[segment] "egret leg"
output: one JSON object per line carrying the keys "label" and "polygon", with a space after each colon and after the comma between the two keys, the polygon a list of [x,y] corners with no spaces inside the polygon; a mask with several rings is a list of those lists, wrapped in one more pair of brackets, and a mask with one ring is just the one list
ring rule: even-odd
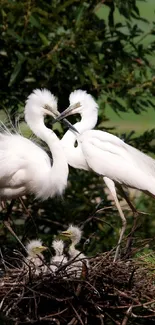
{"label": "egret leg", "polygon": [[16,239],[20,244],[25,251],[26,251],[26,248],[25,247],[20,240],[13,230],[10,224],[9,219],[9,218],[11,214],[12,210],[15,200],[13,199],[12,199],[7,209],[7,211],[5,217],[3,221],[4,225],[9,231]]}
{"label": "egret leg", "polygon": [[119,184],[116,185],[116,186],[119,190],[120,191],[123,198],[124,198],[131,209],[133,213],[133,214],[137,216],[139,213],[135,207],[131,202],[128,196],[121,185]]}
{"label": "egret leg", "polygon": [[8,221],[9,223],[9,218],[11,214],[13,206],[15,202],[15,201],[13,198],[7,208],[7,211],[5,216],[4,221]]}
{"label": "egret leg", "polygon": [[5,202],[3,201],[1,201],[1,205],[2,209],[5,209]]}
{"label": "egret leg", "polygon": [[114,200],[115,204],[117,208],[122,221],[122,226],[119,239],[116,250],[114,258],[114,263],[118,258],[120,248],[120,246],[124,233],[126,229],[126,219],[122,210],[120,204],[118,200],[115,186],[114,182],[110,179],[106,177],[103,177],[104,180]]}
{"label": "egret leg", "polygon": [[[131,209],[133,213],[135,219],[136,218],[137,218],[138,215],[148,215],[148,213],[140,211],[139,212],[131,202],[128,196],[121,185],[119,184],[116,185],[116,186],[119,190],[120,191],[123,198],[124,198]],[[144,191],[144,194],[145,192],[148,196],[149,194]],[[153,196],[154,197],[155,199],[155,196]]]}
{"label": "egret leg", "polygon": [[132,211],[133,212],[134,220],[133,226],[129,235],[128,238],[125,251],[125,255],[126,257],[130,255],[133,239],[134,233],[136,231],[137,227],[137,222],[139,214],[141,214],[141,212],[137,211],[137,210],[131,202],[129,198],[124,190],[120,184],[117,185],[117,186],[120,191],[122,195],[128,204]]}
{"label": "egret leg", "polygon": [[31,216],[29,212],[25,205],[23,200],[22,197],[19,197],[19,200],[21,204],[23,209],[24,209],[26,214],[27,214],[28,217],[32,217]]}
{"label": "egret leg", "polygon": [[12,228],[10,224],[7,220],[4,220],[4,224],[5,226],[9,231],[16,239],[20,244],[24,250],[25,252],[26,250],[26,254],[27,253],[26,249],[22,242],[21,242],[19,238],[15,233]]}
{"label": "egret leg", "polygon": [[1,200],[1,204],[3,202],[2,208],[5,210],[6,208],[6,213],[3,219],[3,223],[5,226],[5,222],[9,224],[10,224],[10,223],[9,219],[11,214],[13,205],[14,204],[14,200],[13,198],[8,206],[7,206],[5,201],[5,205],[3,200],[2,202]]}

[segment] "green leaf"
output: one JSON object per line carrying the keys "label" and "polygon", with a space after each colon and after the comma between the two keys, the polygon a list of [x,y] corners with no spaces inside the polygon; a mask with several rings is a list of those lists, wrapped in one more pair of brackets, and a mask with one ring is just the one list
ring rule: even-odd
{"label": "green leaf", "polygon": [[63,5],[61,5],[57,8],[57,12],[60,12],[67,8],[67,7],[72,5],[73,3],[78,2],[80,1],[78,0],[66,0]]}
{"label": "green leaf", "polygon": [[47,46],[51,43],[50,42],[48,39],[43,33],[39,32],[38,34],[42,41],[43,45]]}
{"label": "green leaf", "polygon": [[41,27],[40,23],[38,19],[32,15],[31,15],[29,19],[32,26],[36,27],[36,28],[40,29]]}
{"label": "green leaf", "polygon": [[78,27],[82,19],[85,9],[86,9],[83,4],[78,8],[78,9],[75,20],[75,24],[77,28]]}
{"label": "green leaf", "polygon": [[25,60],[25,57],[23,57],[22,54],[18,60],[17,64],[16,64],[12,73],[10,77],[9,83],[8,86],[11,87],[15,82],[22,68],[22,66]]}
{"label": "green leaf", "polygon": [[19,125],[19,130],[22,135],[27,138],[30,138],[33,134],[29,127],[28,126],[25,122],[20,122]]}
{"label": "green leaf", "polygon": [[5,120],[6,122],[8,117],[4,109],[0,109],[0,121],[4,123],[5,123]]}
{"label": "green leaf", "polygon": [[58,122],[56,123],[52,126],[52,130],[55,131],[59,131],[61,134],[63,131],[62,125]]}

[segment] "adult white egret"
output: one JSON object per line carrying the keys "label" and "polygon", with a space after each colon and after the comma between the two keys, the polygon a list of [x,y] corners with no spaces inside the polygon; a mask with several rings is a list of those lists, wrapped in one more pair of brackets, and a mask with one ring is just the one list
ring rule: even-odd
{"label": "adult white egret", "polygon": [[26,248],[28,255],[25,259],[24,264],[24,268],[29,269],[30,268],[32,272],[34,272],[35,275],[37,275],[41,273],[45,273],[47,270],[47,268],[45,264],[44,263],[44,257],[42,253],[43,251],[47,249],[48,248],[42,245],[42,241],[39,239],[35,240],[31,240],[28,244],[27,242]]}
{"label": "adult white egret", "polygon": [[89,268],[89,264],[88,260],[85,255],[75,248],[75,247],[80,241],[82,236],[82,232],[80,228],[76,226],[72,225],[70,225],[67,230],[62,232],[61,234],[62,236],[71,240],[71,244],[69,247],[68,253],[69,255],[70,260],[74,260],[73,261],[69,267],[67,269],[67,274],[76,277],[81,277],[83,265],[84,262],[86,264],[87,268]]}
{"label": "adult white egret", "polygon": [[[29,96],[26,102],[25,111],[25,120],[35,135],[48,144],[53,158],[53,164],[51,164],[51,159],[43,149],[32,141],[22,136],[17,133],[13,134],[6,129],[0,135],[0,199],[3,200],[12,199],[23,195],[24,194],[29,194],[33,193],[35,197],[44,200],[57,195],[61,195],[67,186],[68,170],[67,160],[60,142],[58,138],[53,131],[46,127],[44,123],[44,115],[58,116],[57,105],[57,99],[51,92],[45,89],[36,89]],[[7,221],[4,222],[6,226],[16,238],[19,242],[19,240]]]}
{"label": "adult white egret", "polygon": [[63,252],[64,252],[64,242],[61,240],[55,240],[52,242],[52,246],[55,252],[55,254],[50,260],[50,269],[54,272],[61,266],[67,263],[67,261],[68,261],[66,256],[65,256]]}
{"label": "adult white egret", "polygon": [[29,193],[33,193],[36,197],[44,200],[57,194],[61,195],[67,185],[68,169],[68,164],[61,144],[54,132],[46,127],[44,123],[44,115],[57,116],[57,99],[46,89],[41,90],[37,89],[27,98],[25,109],[25,120],[35,135],[48,144],[53,158],[53,164],[51,164],[51,160],[47,153],[39,146],[32,141],[18,134],[13,134],[6,132],[0,134],[0,199],[11,199]]}
{"label": "adult white egret", "polygon": [[[117,259],[119,251],[119,247],[126,228],[126,220],[118,200],[116,192],[115,185],[120,188],[128,203],[134,212],[136,211],[127,197],[126,197],[121,185],[123,185],[140,190],[155,198],[155,160],[131,146],[127,144],[118,137],[103,131],[97,130],[90,130],[97,124],[98,106],[92,97],[92,96],[81,90],[76,90],[70,94],[70,105],[60,116],[57,120],[59,120],[70,115],[79,113],[81,116],[81,121],[76,123],[74,127],[78,130],[80,134],[74,133],[67,131],[63,137],[61,143],[65,151],[68,162],[68,164],[76,168],[91,170],[102,176],[111,193],[122,220],[122,227],[115,255],[114,261]],[[79,102],[82,106],[75,108],[75,102]],[[74,147],[76,139],[78,143],[78,147]]]}

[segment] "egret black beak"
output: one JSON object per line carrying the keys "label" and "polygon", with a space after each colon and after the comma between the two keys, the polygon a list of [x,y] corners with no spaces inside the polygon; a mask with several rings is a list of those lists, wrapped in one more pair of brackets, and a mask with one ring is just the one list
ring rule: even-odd
{"label": "egret black beak", "polygon": [[60,116],[56,118],[56,121],[60,121],[66,117],[73,114],[73,111],[77,108],[81,106],[80,102],[76,102],[78,103],[71,105],[59,115]]}
{"label": "egret black beak", "polygon": [[[44,113],[47,115],[49,115],[53,117],[53,121],[52,124],[54,124],[59,121],[59,117],[61,116],[59,112],[58,111],[54,113],[54,112],[51,111],[48,107],[47,105],[45,109],[44,107]],[[70,129],[75,132],[78,133],[79,133],[76,129],[68,120],[64,118],[64,120],[62,117],[63,121],[62,122]]]}
{"label": "egret black beak", "polygon": [[[78,130],[65,118],[64,118],[62,122],[65,124],[63,125],[65,125],[70,129],[75,132],[79,134]],[[57,119],[54,120],[57,122]]]}

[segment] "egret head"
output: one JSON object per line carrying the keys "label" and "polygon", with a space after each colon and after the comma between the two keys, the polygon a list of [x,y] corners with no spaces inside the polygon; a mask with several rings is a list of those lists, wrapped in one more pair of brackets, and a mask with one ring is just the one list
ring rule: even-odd
{"label": "egret head", "polygon": [[42,241],[39,239],[36,240],[32,240],[26,245],[26,249],[28,253],[28,256],[35,256],[40,254],[45,250],[48,248],[42,245]]}
{"label": "egret head", "polygon": [[80,89],[72,92],[69,97],[70,105],[65,111],[63,111],[57,119],[59,121],[64,118],[70,115],[77,114],[77,113],[81,115],[81,116],[86,115],[88,116],[94,113],[94,114],[98,115],[98,105],[95,101],[92,96],[85,91]]}
{"label": "egret head", "polygon": [[79,243],[81,239],[82,235],[82,232],[79,227],[72,225],[71,224],[67,230],[62,232],[61,235],[65,238],[70,239],[73,244],[75,245]]}
{"label": "egret head", "polygon": [[57,255],[59,256],[63,254],[64,246],[64,242],[61,240],[55,240],[52,242],[52,246],[55,251],[56,255]]}
{"label": "egret head", "polygon": [[57,99],[49,90],[45,89],[35,89],[28,97],[25,107],[25,119],[28,123],[30,119],[36,118],[34,119],[40,118],[42,119],[44,115],[49,115],[55,117],[59,116],[59,113],[57,109]]}
{"label": "egret head", "polygon": [[[53,117],[55,119],[60,116],[60,114],[57,109],[57,99],[49,90],[45,89],[35,89],[28,97],[25,107],[25,119],[28,125],[33,129],[34,129],[34,124],[38,126],[42,127],[43,123],[43,119],[45,115],[49,115]],[[75,132],[77,132],[77,130],[73,127],[71,123],[64,119],[63,122],[71,129]]]}

